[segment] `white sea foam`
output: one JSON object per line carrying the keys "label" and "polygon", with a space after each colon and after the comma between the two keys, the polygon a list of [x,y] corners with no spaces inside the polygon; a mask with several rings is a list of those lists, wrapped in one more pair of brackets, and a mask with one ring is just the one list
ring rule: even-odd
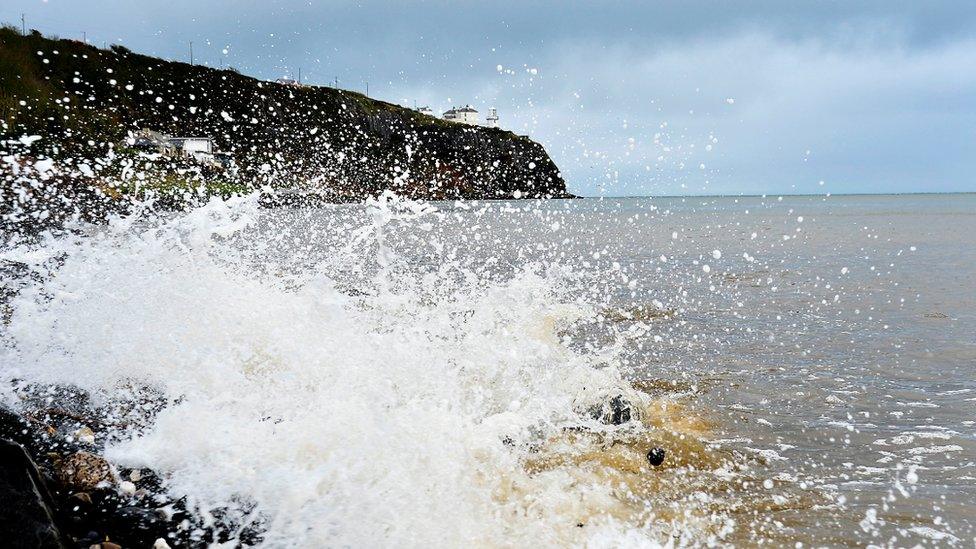
{"label": "white sea foam", "polygon": [[[595,514],[588,528],[575,528],[576,517],[613,505],[613,488],[596,477],[572,476],[559,469],[531,476],[522,469],[519,442],[539,441],[579,421],[579,401],[623,385],[611,353],[576,351],[561,343],[558,332],[589,311],[560,294],[567,276],[557,269],[525,269],[502,283],[459,283],[457,277],[405,279],[396,273],[382,244],[383,225],[398,214],[387,200],[373,206],[372,224],[363,229],[379,241],[378,254],[358,261],[379,261],[381,281],[362,281],[371,291],[359,296],[337,290],[328,260],[307,270],[298,285],[254,272],[239,249],[262,213],[252,197],[211,204],[152,227],[121,218],[94,234],[48,241],[43,246],[12,249],[6,255],[44,271],[45,283],[25,290],[13,301],[3,375],[35,382],[76,385],[107,401],[126,398],[132,387],[152,387],[169,402],[147,431],[107,447],[107,457],[122,465],[149,467],[169,475],[171,491],[184,495],[202,511],[238,503],[241,518],[265,520],[264,541],[271,545],[431,546],[590,543],[605,546],[654,542],[660,532]],[[47,272],[42,265],[55,256],[61,265]]]}

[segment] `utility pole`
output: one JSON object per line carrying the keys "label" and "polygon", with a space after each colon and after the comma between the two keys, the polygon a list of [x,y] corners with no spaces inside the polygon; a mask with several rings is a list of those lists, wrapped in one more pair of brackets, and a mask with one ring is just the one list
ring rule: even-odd
{"label": "utility pole", "polygon": [[365,92],[366,97],[369,97],[369,90],[368,81],[366,81],[365,84]]}
{"label": "utility pole", "polygon": [[86,31],[83,31],[83,41],[86,45],[87,43],[87,35]]}
{"label": "utility pole", "polygon": [[302,79],[302,71],[300,66],[298,69],[298,84],[301,85]]}
{"label": "utility pole", "polygon": [[193,54],[193,42],[189,40],[189,53],[190,63],[191,67],[194,63]]}
{"label": "utility pole", "polygon": [[338,85],[339,81],[337,76],[335,77],[334,86],[337,90],[338,89]]}
{"label": "utility pole", "polygon": [[22,34],[26,36],[26,31],[25,14],[23,13],[21,14],[22,26]]}

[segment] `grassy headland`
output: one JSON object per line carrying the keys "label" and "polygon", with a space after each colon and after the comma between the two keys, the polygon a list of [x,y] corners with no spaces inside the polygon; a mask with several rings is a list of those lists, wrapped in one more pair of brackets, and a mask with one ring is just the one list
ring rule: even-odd
{"label": "grassy headland", "polygon": [[[102,195],[125,194],[137,188],[178,193],[189,187],[222,194],[266,186],[314,191],[337,200],[358,200],[389,190],[418,199],[464,198],[468,199],[565,197],[565,185],[556,167],[540,144],[505,130],[456,124],[346,90],[311,86],[296,87],[261,81],[230,69],[220,70],[141,55],[117,45],[105,50],[78,41],[50,38],[34,32],[24,36],[11,26],[0,28],[0,153],[6,155],[4,187],[10,187],[14,160],[24,167],[39,159],[52,159],[73,185],[94,185]],[[125,148],[126,137],[143,128],[178,136],[209,136],[217,149],[231,154],[238,168],[232,173],[213,173],[188,163],[161,159]],[[25,143],[26,136],[41,136],[37,141]]]}

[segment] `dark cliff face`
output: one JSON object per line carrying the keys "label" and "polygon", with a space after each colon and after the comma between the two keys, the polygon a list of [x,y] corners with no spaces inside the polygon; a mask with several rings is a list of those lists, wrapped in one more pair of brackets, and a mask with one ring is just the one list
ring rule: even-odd
{"label": "dark cliff face", "polygon": [[146,128],[176,136],[210,136],[218,150],[231,152],[239,168],[234,178],[249,185],[319,190],[338,200],[359,199],[388,190],[419,199],[460,198],[565,197],[565,185],[558,170],[541,145],[505,130],[450,123],[352,92],[324,87],[298,87],[260,81],[229,70],[218,70],[139,55],[117,46],[105,51],[75,41],[47,39],[35,33],[26,37],[7,27],[0,30],[0,128],[6,139],[33,134],[44,136],[48,154],[88,158],[110,158],[125,151],[120,145],[130,132]]}

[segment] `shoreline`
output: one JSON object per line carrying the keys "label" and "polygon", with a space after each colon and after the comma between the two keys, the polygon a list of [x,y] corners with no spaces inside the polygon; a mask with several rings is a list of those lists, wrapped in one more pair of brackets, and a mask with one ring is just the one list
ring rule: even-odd
{"label": "shoreline", "polygon": [[117,469],[101,456],[101,446],[95,440],[106,436],[106,426],[96,417],[83,415],[66,403],[52,402],[49,407],[35,412],[20,413],[0,403],[0,452],[5,464],[0,479],[0,484],[7,504],[0,514],[0,528],[6,532],[9,540],[35,540],[38,547],[58,548],[79,547],[98,547],[105,549],[125,547],[170,548],[170,542],[191,542],[175,538],[179,522],[192,519],[183,502],[169,499],[162,490],[163,480],[149,469]]}

